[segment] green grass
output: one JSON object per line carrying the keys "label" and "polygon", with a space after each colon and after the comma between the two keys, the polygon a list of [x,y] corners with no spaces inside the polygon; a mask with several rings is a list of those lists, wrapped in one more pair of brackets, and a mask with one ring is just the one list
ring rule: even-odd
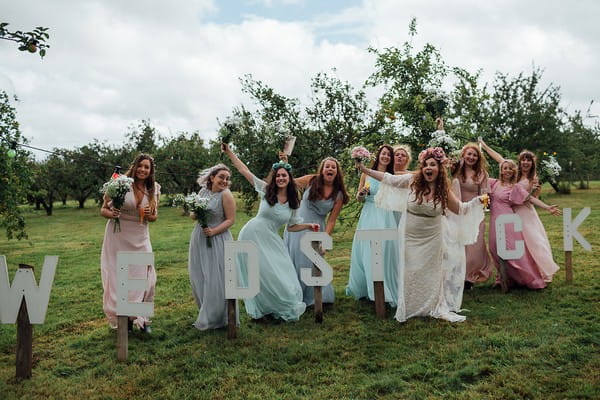
{"label": "green grass", "polygon": [[[281,399],[399,399],[592,399],[600,397],[600,283],[598,279],[600,235],[593,229],[600,225],[600,184],[596,181],[590,190],[575,190],[568,196],[545,194],[546,202],[574,208],[574,217],[583,206],[592,206],[592,213],[579,230],[594,247],[587,253],[577,243],[574,252],[574,283],[565,283],[563,268],[549,287],[541,291],[515,290],[503,295],[488,282],[466,293],[463,304],[468,316],[466,323],[452,324],[443,321],[416,318],[401,324],[392,319],[393,309],[385,320],[375,318],[373,304],[345,297],[353,227],[338,226],[334,235],[334,248],[326,257],[334,268],[335,306],[326,310],[323,325],[315,324],[311,307],[297,323],[253,323],[242,311],[237,340],[227,340],[225,330],[200,332],[190,327],[198,312],[191,295],[187,269],[187,251],[193,221],[180,215],[180,210],[162,206],[158,222],[151,225],[151,237],[155,253],[158,278],[152,336],[130,335],[128,361],[116,362],[116,334],[107,327],[102,310],[102,292],[99,263],[101,243],[105,222],[91,202],[84,210],[56,205],[54,217],[46,217],[42,211],[26,210],[30,242],[0,240],[0,253],[7,256],[11,282],[18,263],[35,264],[38,280],[44,255],[60,256],[45,324],[34,327],[34,358],[33,379],[15,382],[16,326],[0,325],[0,399],[56,398],[147,399]],[[563,267],[562,219],[540,212],[547,229],[557,263]],[[233,230],[235,237],[249,217],[240,212]]]}

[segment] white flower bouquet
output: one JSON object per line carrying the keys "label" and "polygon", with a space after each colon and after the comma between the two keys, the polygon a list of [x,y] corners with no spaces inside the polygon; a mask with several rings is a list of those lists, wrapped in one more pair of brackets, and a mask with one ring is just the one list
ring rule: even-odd
{"label": "white flower bouquet", "polygon": [[[114,174],[108,182],[104,183],[100,191],[112,200],[112,207],[119,209],[123,206],[126,194],[126,193],[131,191],[131,186],[134,180],[132,178],[122,175]],[[120,232],[120,219],[116,217],[113,232]]]}

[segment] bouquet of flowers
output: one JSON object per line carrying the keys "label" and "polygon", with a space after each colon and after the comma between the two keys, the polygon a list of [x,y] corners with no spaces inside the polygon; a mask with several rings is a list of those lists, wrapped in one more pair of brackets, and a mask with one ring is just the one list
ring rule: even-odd
{"label": "bouquet of flowers", "polygon": [[372,158],[372,155],[365,147],[361,146],[356,146],[351,149],[350,154],[351,152],[351,158],[356,162],[363,163],[368,160]]}
{"label": "bouquet of flowers", "polygon": [[[198,223],[204,228],[208,228],[208,220],[209,212],[208,208],[209,198],[201,196],[197,194],[192,194],[185,197],[184,203],[184,207],[187,207],[190,212],[194,212],[197,218]],[[212,247],[211,237],[207,236],[207,247]]]}
{"label": "bouquet of flowers", "polygon": [[[100,191],[112,200],[112,204],[114,208],[120,209],[123,205],[126,193],[130,191],[134,180],[131,178],[124,175],[114,174],[108,182],[104,183]],[[120,219],[116,217],[113,232],[120,232]]]}
{"label": "bouquet of flowers", "polygon": [[457,141],[453,139],[450,135],[447,134],[445,130],[439,130],[439,129],[432,133],[431,139],[429,142],[428,146],[433,148],[438,147],[442,148],[445,152],[445,153],[450,155],[454,153],[458,149],[458,145]]}
{"label": "bouquet of flowers", "polygon": [[541,166],[540,173],[542,181],[546,181],[552,184],[556,185],[556,177],[558,177],[562,169],[562,168],[554,157],[554,156],[550,155],[547,160],[541,160]]}

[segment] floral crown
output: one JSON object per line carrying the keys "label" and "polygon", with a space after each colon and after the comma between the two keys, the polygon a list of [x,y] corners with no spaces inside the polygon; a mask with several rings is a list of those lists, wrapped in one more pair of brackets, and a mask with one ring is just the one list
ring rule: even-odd
{"label": "floral crown", "polygon": [[275,171],[280,168],[284,168],[285,170],[289,172],[292,170],[292,166],[288,163],[283,161],[278,161],[280,162],[277,162],[272,165],[272,169]]}
{"label": "floral crown", "polygon": [[429,158],[433,158],[437,161],[441,163],[446,160],[446,155],[444,151],[441,147],[437,147],[433,148],[430,147],[422,151],[421,152],[418,157],[419,162],[422,163],[427,159]]}

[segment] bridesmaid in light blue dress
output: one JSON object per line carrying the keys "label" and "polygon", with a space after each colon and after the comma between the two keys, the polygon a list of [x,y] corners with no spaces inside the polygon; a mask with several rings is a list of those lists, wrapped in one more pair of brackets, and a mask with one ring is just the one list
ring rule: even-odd
{"label": "bridesmaid in light blue dress", "polygon": [[[321,163],[316,174],[307,175],[295,179],[296,185],[305,189],[298,213],[305,223],[319,223],[320,230],[332,235],[337,218],[343,206],[349,199],[345,186],[342,171],[338,161],[332,157],[327,157]],[[308,306],[314,304],[314,287],[305,285],[301,279],[300,268],[311,268],[313,264],[300,249],[300,241],[305,232],[286,232],[284,234],[284,241],[295,266],[298,280],[303,291],[303,300]],[[333,286],[330,284],[322,288],[322,303],[333,303],[335,298]]]}
{"label": "bridesmaid in light blue dress", "polygon": [[[214,329],[227,326],[227,301],[225,297],[224,256],[224,242],[233,240],[229,228],[234,224],[236,211],[235,201],[229,187],[231,173],[228,167],[222,163],[201,172],[198,182],[201,188],[197,195],[209,199],[208,206],[208,227],[202,228],[201,224],[196,224],[191,236],[189,248],[189,260],[188,267],[193,296],[199,308],[199,314],[193,326],[200,330]],[[206,239],[210,240],[210,248]],[[192,213],[192,219],[197,217]]]}
{"label": "bridesmaid in light blue dress", "polygon": [[[281,237],[277,234],[282,225],[287,224],[287,230],[298,231],[314,228],[315,224],[302,223],[301,219],[297,215],[299,200],[291,172],[291,166],[283,161],[273,164],[272,178],[269,183],[257,178],[239,158],[232,152],[227,144],[222,143],[222,150],[228,155],[234,166],[247,180],[253,184],[260,197],[260,203],[257,215],[245,224],[238,237],[239,240],[249,240],[255,243],[259,249],[260,291],[254,298],[245,300],[246,312],[254,319],[260,319],[269,315],[275,318],[280,318],[286,321],[297,320],[305,311],[306,305],[302,300],[302,290],[299,284],[294,266]],[[240,257],[240,266],[242,271],[246,269],[244,259]]]}
{"label": "bridesmaid in light blue dress", "polygon": [[[352,296],[356,299],[367,297],[374,301],[374,288],[372,278],[370,241],[366,240],[357,240],[356,233],[352,245],[349,279],[345,294]],[[358,201],[364,202],[356,231],[370,229],[397,229],[397,223],[393,211],[377,208],[374,202],[374,198],[379,188],[380,182],[362,173],[357,194]],[[398,245],[396,241],[385,241],[383,245],[384,257],[384,287],[385,301],[393,306],[397,305],[398,281]],[[377,153],[371,169],[393,174],[393,148],[388,145],[382,145]]]}

